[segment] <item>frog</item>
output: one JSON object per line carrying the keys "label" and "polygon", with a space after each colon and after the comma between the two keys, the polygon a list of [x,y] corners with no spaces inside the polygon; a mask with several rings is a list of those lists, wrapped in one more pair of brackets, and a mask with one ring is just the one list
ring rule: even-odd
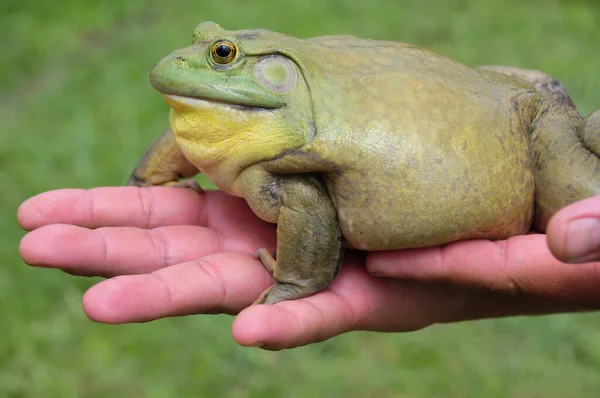
{"label": "frog", "polygon": [[153,67],[149,81],[169,105],[169,128],[150,145],[129,178],[128,185],[187,187],[203,192],[193,177],[202,172],[221,192],[245,199],[252,211],[265,222],[276,224],[277,249],[257,248],[254,255],[273,276],[273,282],[253,304],[270,304],[307,297],[325,289],[337,277],[346,250],[377,251],[431,247],[469,239],[501,240],[535,230],[543,233],[554,212],[577,200],[600,194],[600,110],[584,116],[577,109],[561,83],[541,71],[505,66],[467,66],[425,48],[399,42],[365,39],[353,36],[325,36],[302,39],[262,29],[229,31],[212,22],[203,22],[194,29],[192,45],[173,51]]}

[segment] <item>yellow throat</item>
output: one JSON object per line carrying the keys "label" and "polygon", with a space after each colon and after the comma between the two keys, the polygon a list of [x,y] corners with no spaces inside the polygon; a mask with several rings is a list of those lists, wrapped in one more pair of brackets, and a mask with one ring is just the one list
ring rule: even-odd
{"label": "yellow throat", "polygon": [[171,107],[169,119],[171,129],[184,156],[205,174],[221,189],[227,191],[244,167],[277,156],[287,149],[301,146],[304,140],[303,134],[298,134],[285,123],[279,109],[267,110],[259,108],[253,108],[172,95],[165,95],[165,100]]}

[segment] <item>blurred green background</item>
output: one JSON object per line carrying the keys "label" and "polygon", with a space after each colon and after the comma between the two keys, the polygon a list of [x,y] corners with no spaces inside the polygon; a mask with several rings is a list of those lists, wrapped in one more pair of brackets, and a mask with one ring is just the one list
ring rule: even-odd
{"label": "blurred green background", "polygon": [[426,1],[328,0],[278,1],[131,0],[124,2],[97,0],[4,0],[0,5],[0,187],[0,357],[0,397],[309,397],[600,397],[600,317],[596,314],[507,319],[439,326],[408,334],[351,333],[314,346],[274,353],[236,346],[230,335],[230,316],[199,316],[164,320],[142,325],[109,326],[91,323],[80,309],[81,294],[97,280],[71,277],[58,271],[28,268],[18,258],[17,244],[23,234],[14,220],[19,202],[44,190],[66,187],[87,187],[122,184],[146,145],[167,127],[167,106],[148,84],[147,73],[154,63],[175,48],[188,45],[195,24],[211,19],[230,29],[261,27],[301,37],[329,34],[351,34],[378,39],[391,39],[425,46],[467,64],[505,64],[544,70],[563,82],[584,114],[600,107],[600,5],[598,1],[444,0]]}

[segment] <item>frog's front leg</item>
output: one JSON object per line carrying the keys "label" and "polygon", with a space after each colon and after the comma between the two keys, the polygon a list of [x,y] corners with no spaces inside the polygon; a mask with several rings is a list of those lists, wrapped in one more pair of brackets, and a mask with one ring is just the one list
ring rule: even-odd
{"label": "frog's front leg", "polygon": [[179,148],[171,131],[169,129],[153,142],[147,149],[130,176],[128,181],[128,185],[137,186],[170,186],[191,188],[197,191],[203,191],[192,177],[200,171],[184,157]]}
{"label": "frog's front leg", "polygon": [[275,283],[260,295],[254,304],[273,304],[281,301],[302,298],[324,289],[332,282],[339,270],[343,258],[342,239],[336,211],[330,198],[325,184],[317,177],[309,175],[284,175],[276,176],[265,174],[258,179],[252,179],[252,192],[246,198],[255,212],[266,219],[277,220],[277,256],[275,260],[266,249],[259,249],[255,254],[273,275]]}

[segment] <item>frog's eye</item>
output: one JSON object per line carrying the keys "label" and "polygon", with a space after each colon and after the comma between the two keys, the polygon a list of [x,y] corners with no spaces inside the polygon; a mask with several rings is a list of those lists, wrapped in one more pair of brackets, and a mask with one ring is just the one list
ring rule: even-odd
{"label": "frog's eye", "polygon": [[214,61],[219,64],[226,64],[230,63],[234,60],[237,53],[237,48],[235,44],[229,41],[218,41],[212,46],[211,51],[211,55]]}
{"label": "frog's eye", "polygon": [[253,75],[256,81],[269,90],[279,94],[287,94],[294,88],[297,82],[297,71],[294,63],[289,58],[279,55],[270,55],[264,57],[256,63],[253,69]]}

